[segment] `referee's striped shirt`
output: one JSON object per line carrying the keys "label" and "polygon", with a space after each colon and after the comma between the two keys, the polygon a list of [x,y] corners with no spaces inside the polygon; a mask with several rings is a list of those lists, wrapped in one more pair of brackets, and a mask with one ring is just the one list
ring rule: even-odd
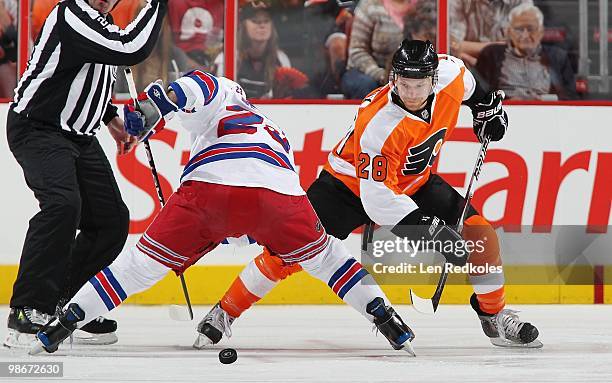
{"label": "referee's striped shirt", "polygon": [[117,109],[110,102],[118,65],[134,65],[146,59],[155,45],[167,7],[167,0],[150,0],[133,21],[123,30],[113,24],[110,15],[104,16],[90,6],[86,0],[64,0],[55,6],[47,18],[37,39],[25,72],[19,82],[11,108],[14,112],[74,134],[92,136],[100,126],[100,121],[107,123],[117,115]]}

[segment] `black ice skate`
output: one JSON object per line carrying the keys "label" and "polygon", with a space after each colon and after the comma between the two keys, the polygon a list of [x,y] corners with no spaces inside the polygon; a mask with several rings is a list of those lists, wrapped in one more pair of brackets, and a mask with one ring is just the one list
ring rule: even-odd
{"label": "black ice skate", "polygon": [[494,315],[485,313],[481,310],[477,300],[476,294],[472,294],[470,301],[471,305],[478,315],[484,333],[489,337],[492,344],[497,346],[504,347],[535,348],[540,348],[544,345],[537,339],[539,332],[535,326],[528,322],[522,322],[517,315],[518,311],[505,309]]}
{"label": "black ice skate", "polygon": [[7,323],[8,330],[3,345],[9,348],[30,348],[36,340],[36,333],[50,320],[51,316],[29,307],[21,307],[17,308],[11,308]]}
{"label": "black ice skate", "polygon": [[224,334],[229,338],[232,335],[231,330],[231,325],[235,319],[235,318],[230,315],[221,307],[220,303],[217,303],[203,319],[198,325],[197,329],[198,333],[198,337],[194,343],[193,347],[197,349],[202,349],[210,345],[217,344],[222,338]]}
{"label": "black ice skate", "polygon": [[393,308],[389,306],[385,306],[383,298],[377,297],[367,305],[366,312],[374,317],[374,323],[379,332],[385,336],[393,348],[397,350],[403,349],[413,356],[416,356],[411,343],[415,336],[413,332],[403,321],[399,315],[395,312]]}
{"label": "black ice skate", "polygon": [[37,334],[38,342],[31,348],[30,353],[32,355],[42,352],[43,350],[49,353],[55,352],[63,341],[71,335],[76,328],[78,322],[83,320],[85,316],[84,311],[75,303],[71,303],[63,314],[54,318],[41,329]]}
{"label": "black ice skate", "polygon": [[[75,330],[72,336],[72,340],[73,344],[92,345],[107,345],[116,343],[119,340],[116,334],[117,326],[117,322],[100,316],[100,317],[94,319],[80,328]],[[68,303],[68,299],[61,299],[57,306],[55,315],[60,316],[63,311],[63,307]]]}
{"label": "black ice skate", "polygon": [[117,343],[118,338],[115,332],[117,328],[117,322],[100,316],[80,328],[75,330],[73,334],[73,341],[75,344],[98,345],[107,345]]}

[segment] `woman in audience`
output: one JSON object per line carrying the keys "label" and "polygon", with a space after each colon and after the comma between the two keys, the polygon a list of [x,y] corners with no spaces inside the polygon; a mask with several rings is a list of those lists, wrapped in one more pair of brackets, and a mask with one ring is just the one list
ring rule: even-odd
{"label": "woman in audience", "polygon": [[418,0],[361,0],[356,8],[349,45],[347,69],[342,78],[342,90],[347,98],[356,99],[362,99],[372,90],[388,82],[388,78],[385,68],[387,60],[400,44],[403,39],[404,18],[407,14],[415,12],[415,4]]}
{"label": "woman in audience", "polygon": [[[248,3],[240,9],[240,24],[238,29],[237,76],[237,81],[244,89],[249,98],[265,98],[280,97],[274,93],[274,83],[275,73],[278,68],[291,66],[288,56],[278,48],[278,36],[268,8]],[[215,61],[216,73],[219,77],[223,75],[223,56],[219,55]]]}

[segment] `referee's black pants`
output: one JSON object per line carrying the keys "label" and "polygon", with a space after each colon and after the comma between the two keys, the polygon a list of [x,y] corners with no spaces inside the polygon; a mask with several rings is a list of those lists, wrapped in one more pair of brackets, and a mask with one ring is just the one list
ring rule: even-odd
{"label": "referee's black pants", "polygon": [[49,314],[54,313],[59,300],[71,298],[93,275],[113,261],[122,249],[128,234],[129,212],[122,198],[110,165],[96,137],[80,137],[61,132],[57,128],[33,121],[10,110],[7,122],[7,136],[10,149],[23,170],[26,181],[39,203],[40,210],[30,221],[21,256],[19,269],[10,304],[11,307],[31,307]]}

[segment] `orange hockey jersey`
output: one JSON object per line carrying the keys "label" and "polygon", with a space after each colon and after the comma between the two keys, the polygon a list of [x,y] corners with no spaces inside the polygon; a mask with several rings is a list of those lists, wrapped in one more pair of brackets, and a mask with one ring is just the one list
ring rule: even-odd
{"label": "orange hockey jersey", "polygon": [[374,222],[380,225],[394,225],[418,207],[410,196],[429,179],[432,166],[443,143],[450,135],[456,124],[461,103],[471,97],[475,88],[475,79],[459,59],[446,55],[439,55],[438,80],[434,88],[434,97],[431,109],[430,123],[406,111],[391,100],[392,85],[388,84],[374,91],[366,97],[360,106],[355,120],[344,139],[338,143],[330,153],[325,169],[345,184],[361,199],[366,212]]}

